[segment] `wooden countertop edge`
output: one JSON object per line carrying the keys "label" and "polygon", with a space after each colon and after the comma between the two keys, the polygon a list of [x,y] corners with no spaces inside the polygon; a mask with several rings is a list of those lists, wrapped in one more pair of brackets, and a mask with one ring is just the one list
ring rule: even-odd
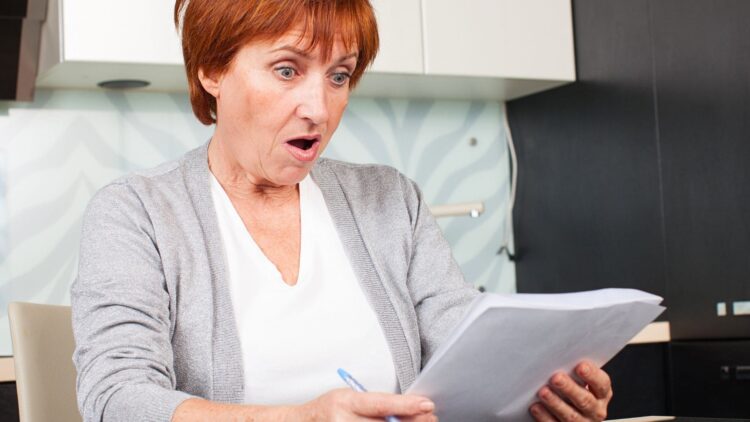
{"label": "wooden countertop edge", "polygon": [[[649,324],[627,344],[642,344],[670,342],[669,326],[669,322],[657,322]],[[15,377],[14,362],[12,357],[0,357],[0,382],[10,382],[15,381]],[[646,419],[628,419],[622,421],[635,422],[647,421]],[[667,419],[648,419],[648,421],[665,420]]]}
{"label": "wooden countertop edge", "polygon": [[0,357],[0,382],[10,382],[15,381],[14,361],[12,357]]}
{"label": "wooden countertop edge", "polygon": [[628,344],[637,344],[660,343],[665,343],[671,341],[669,322],[664,321],[660,322],[655,322],[650,324],[630,340]]}

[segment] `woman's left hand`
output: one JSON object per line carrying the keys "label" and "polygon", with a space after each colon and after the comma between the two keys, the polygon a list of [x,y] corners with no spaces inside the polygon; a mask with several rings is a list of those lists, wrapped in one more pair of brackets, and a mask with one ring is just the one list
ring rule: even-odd
{"label": "woman's left hand", "polygon": [[593,421],[600,422],[607,418],[607,408],[613,394],[610,379],[607,373],[595,366],[591,362],[585,361],[576,366],[575,372],[583,382],[583,386],[564,373],[556,373],[550,379],[549,384],[541,388],[538,393],[540,401],[533,404],[530,408],[530,412],[536,421],[543,422]]}

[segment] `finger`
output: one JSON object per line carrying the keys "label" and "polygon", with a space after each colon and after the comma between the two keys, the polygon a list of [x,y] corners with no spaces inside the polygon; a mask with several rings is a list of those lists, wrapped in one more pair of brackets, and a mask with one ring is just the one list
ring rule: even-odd
{"label": "finger", "polygon": [[420,396],[379,393],[363,393],[356,395],[352,403],[352,410],[356,413],[363,416],[378,417],[383,417],[392,415],[399,416],[414,416],[434,411],[434,403],[428,399]]}
{"label": "finger", "polygon": [[559,420],[564,422],[571,421],[580,421],[584,419],[582,415],[577,410],[567,403],[548,387],[543,387],[538,394],[542,403],[551,414]]}
{"label": "finger", "polygon": [[536,421],[541,422],[557,422],[557,420],[542,404],[537,402],[530,407],[530,412],[532,416]]}
{"label": "finger", "polygon": [[609,375],[604,371],[598,368],[588,361],[584,361],[578,365],[575,369],[576,374],[586,383],[593,394],[600,399],[610,399],[612,395],[611,381]]}
{"label": "finger", "polygon": [[431,414],[424,414],[420,415],[411,417],[401,417],[398,419],[402,422],[438,422],[438,419],[435,415]]}
{"label": "finger", "polygon": [[599,409],[601,406],[598,399],[588,390],[577,383],[569,376],[563,373],[556,373],[550,380],[550,384],[556,393],[564,399],[571,403],[582,413],[590,417],[599,418]]}

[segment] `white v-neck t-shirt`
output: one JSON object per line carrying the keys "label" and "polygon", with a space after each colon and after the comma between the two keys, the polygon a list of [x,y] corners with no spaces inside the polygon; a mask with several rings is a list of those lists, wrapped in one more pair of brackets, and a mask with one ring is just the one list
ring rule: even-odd
{"label": "white v-neck t-shirt", "polygon": [[309,175],[299,183],[301,230],[299,274],[296,285],[290,286],[284,282],[279,271],[255,243],[222,187],[212,174],[211,190],[227,261],[230,291],[241,345],[244,371],[245,403],[262,405],[299,404],[312,400],[328,391],[347,387],[337,374],[338,367],[345,369],[370,391],[398,392],[398,385],[393,360],[383,332],[348,260],[321,191]]}

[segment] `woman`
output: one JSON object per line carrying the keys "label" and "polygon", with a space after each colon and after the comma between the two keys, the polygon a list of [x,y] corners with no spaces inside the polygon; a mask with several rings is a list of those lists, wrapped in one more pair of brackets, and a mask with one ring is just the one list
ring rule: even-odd
{"label": "woman", "polygon": [[[396,394],[409,386],[476,293],[462,277],[448,247],[414,183],[389,167],[355,165],[319,158],[338,125],[350,93],[378,50],[376,19],[367,0],[177,0],[174,19],[181,30],[193,112],[203,124],[217,124],[210,142],[172,163],[113,182],[94,196],[85,215],[78,277],[72,289],[79,406],[86,421],[298,420],[378,420],[390,414],[417,421],[434,420],[434,405],[428,398]],[[537,420],[601,420],[611,393],[605,373],[589,364],[578,368],[587,389],[561,373],[540,394],[542,402],[531,409]],[[343,366],[376,393],[355,393],[342,387],[335,370]]]}

